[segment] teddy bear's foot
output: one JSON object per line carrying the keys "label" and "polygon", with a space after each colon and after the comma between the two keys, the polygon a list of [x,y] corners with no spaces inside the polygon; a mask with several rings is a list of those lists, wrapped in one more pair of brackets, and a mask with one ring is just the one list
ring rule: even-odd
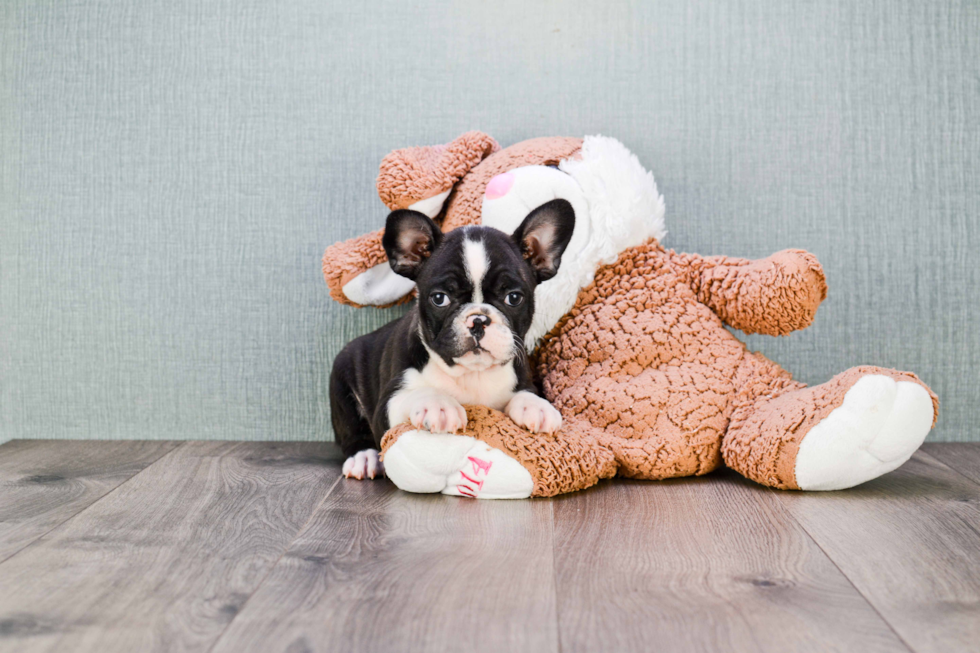
{"label": "teddy bear's foot", "polygon": [[938,408],[938,399],[914,374],[863,365],[846,371],[826,383],[812,387],[799,386],[776,396],[763,396],[735,410],[722,445],[722,453],[726,464],[747,477],[765,485],[782,489],[837,490],[856,486],[895,469],[908,460],[923,441],[934,422]]}
{"label": "teddy bear's foot", "polygon": [[934,419],[933,401],[928,391],[918,382],[897,380],[885,375],[873,374],[861,377],[845,394],[842,403],[807,432],[800,443],[796,459],[795,472],[797,485],[803,490],[837,490],[853,487],[894,470],[906,462],[922,443],[930,430]]}
{"label": "teddy bear's foot", "polygon": [[512,499],[529,498],[534,487],[533,479],[525,467],[502,451],[472,437],[448,434],[435,434],[420,430],[410,430],[400,434],[395,442],[384,453],[385,473],[400,490],[418,493],[437,493],[483,499]]}
{"label": "teddy bear's foot", "polygon": [[511,498],[548,497],[589,487],[616,474],[617,464],[613,453],[599,442],[595,430],[587,422],[576,420],[567,421],[557,434],[531,433],[502,412],[480,406],[467,406],[467,426],[462,434],[434,434],[407,424],[399,424],[388,431],[381,441],[386,475],[402,490],[423,493],[438,493],[477,498]]}

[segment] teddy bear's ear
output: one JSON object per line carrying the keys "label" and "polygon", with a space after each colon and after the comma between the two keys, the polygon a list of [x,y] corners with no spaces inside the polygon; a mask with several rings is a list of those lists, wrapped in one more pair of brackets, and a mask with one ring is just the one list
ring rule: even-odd
{"label": "teddy bear's ear", "polygon": [[377,182],[378,193],[381,199],[391,210],[412,209],[434,218],[440,213],[442,206],[455,184],[475,166],[488,156],[499,150],[499,146],[493,138],[479,131],[472,131],[463,134],[448,144],[400,149],[389,154],[382,161]]}
{"label": "teddy bear's ear", "polygon": [[328,247],[323,256],[323,273],[333,299],[341,303],[357,307],[370,306],[383,307],[409,300],[415,283],[394,273],[389,265],[382,242],[384,228]]}
{"label": "teddy bear's ear", "polygon": [[[499,150],[499,145],[489,135],[471,130],[445,145],[409,148],[393,151],[381,163],[377,186],[380,198],[392,210],[411,209],[431,218],[438,216],[454,185],[484,158]],[[411,298],[415,282],[394,272],[388,262],[382,241],[384,229],[329,246],[323,256],[323,271],[332,298],[339,302],[357,307],[370,306],[382,307],[407,301]]]}

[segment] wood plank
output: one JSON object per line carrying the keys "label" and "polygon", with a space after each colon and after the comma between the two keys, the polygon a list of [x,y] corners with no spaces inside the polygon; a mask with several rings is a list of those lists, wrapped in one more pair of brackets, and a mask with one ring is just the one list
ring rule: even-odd
{"label": "wood plank", "polygon": [[980,488],[930,455],[919,452],[901,469],[851,490],[827,493],[778,493],[781,502],[911,648],[922,653],[976,650],[980,639]]}
{"label": "wood plank", "polygon": [[176,447],[179,443],[164,441],[90,441],[16,440],[0,445],[0,563],[42,535],[83,510]]}
{"label": "wood plank", "polygon": [[560,637],[563,651],[832,651],[903,651],[908,649],[774,498],[774,491],[748,482],[732,472],[724,471],[707,476],[655,483],[619,480],[604,483],[592,490],[561,497],[555,501],[555,556]]}
{"label": "wood plank", "polygon": [[927,443],[922,446],[921,450],[962,474],[976,483],[980,484],[980,443]]}
{"label": "wood plank", "polygon": [[339,478],[340,456],[335,445],[324,443],[256,443],[187,442],[73,519],[45,535],[0,566],[0,647],[8,651],[207,651]]}
{"label": "wood plank", "polygon": [[551,504],[546,501],[476,501],[436,495],[414,495],[397,491],[388,481],[360,482],[343,480],[214,648],[215,653],[344,651],[436,651],[545,652],[558,650],[552,561]]}

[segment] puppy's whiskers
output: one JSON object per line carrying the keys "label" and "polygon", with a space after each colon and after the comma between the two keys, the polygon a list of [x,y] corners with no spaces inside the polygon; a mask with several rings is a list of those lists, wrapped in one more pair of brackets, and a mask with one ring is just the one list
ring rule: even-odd
{"label": "puppy's whiskers", "polygon": [[514,345],[514,357],[522,362],[525,367],[529,367],[527,351],[523,339],[518,337],[515,333],[511,332],[512,338]]}

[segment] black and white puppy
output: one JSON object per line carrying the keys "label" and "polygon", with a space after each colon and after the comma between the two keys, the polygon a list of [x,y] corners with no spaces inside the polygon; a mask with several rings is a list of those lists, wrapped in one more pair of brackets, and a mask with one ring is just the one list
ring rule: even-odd
{"label": "black and white puppy", "polygon": [[405,422],[434,433],[453,433],[465,427],[467,419],[463,404],[481,405],[507,412],[514,421],[532,431],[553,432],[561,426],[561,414],[538,394],[530,375],[524,340],[534,315],[534,292],[537,285],[555,275],[574,229],[575,215],[570,202],[558,198],[533,210],[511,236],[489,227],[469,226],[443,233],[427,215],[409,210],[394,210],[387,219],[383,243],[392,270],[416,282],[419,297],[408,315],[352,342],[336,357],[330,380],[332,420],[337,440],[347,458],[343,470],[346,477],[372,478],[384,472],[378,457],[381,439],[390,426]]}

